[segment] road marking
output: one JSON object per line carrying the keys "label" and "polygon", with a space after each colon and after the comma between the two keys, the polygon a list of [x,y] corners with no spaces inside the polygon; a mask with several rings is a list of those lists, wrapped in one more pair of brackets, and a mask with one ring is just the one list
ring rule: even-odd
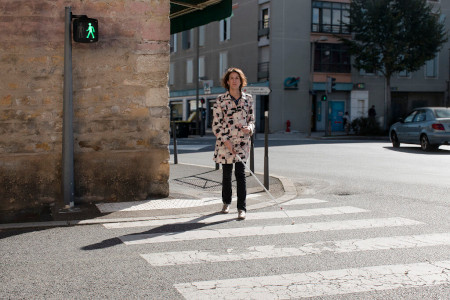
{"label": "road marking", "polygon": [[281,204],[284,206],[291,205],[297,205],[312,204],[321,203],[325,203],[328,201],[311,198],[304,198],[302,199],[294,199],[290,201]]}
{"label": "road marking", "polygon": [[337,295],[395,289],[431,286],[450,284],[450,261],[439,261],[408,264],[387,265],[357,268],[286,274],[270,276],[241,278],[211,281],[205,281],[175,284],[174,286],[182,295],[186,299],[288,299]]}
{"label": "road marking", "polygon": [[198,230],[179,232],[168,232],[148,234],[136,234],[119,237],[123,243],[128,245],[137,244],[159,243],[180,241],[197,240],[219,238],[227,238],[251,236],[259,236],[285,234],[300,233],[323,231],[349,230],[388,227],[419,225],[425,224],[421,222],[403,218],[393,217],[395,218],[366,219],[352,220],[344,220],[328,222],[308,223],[289,225],[267,226],[236,228],[214,229]]}
{"label": "road marking", "polygon": [[179,199],[157,200],[132,201],[128,202],[104,203],[95,204],[101,213],[108,213],[122,211],[131,211],[154,210],[161,209],[182,208],[195,207],[213,204],[218,204],[222,203],[222,200],[216,197],[210,197],[212,198],[192,199]]}
{"label": "road marking", "polygon": [[[213,204],[221,204],[222,202],[221,197],[205,197],[207,198],[195,199],[178,199],[156,200],[131,201],[129,202],[103,203],[95,204],[101,213],[108,213],[122,211],[131,211],[154,210],[160,209],[183,208],[195,207]],[[260,194],[250,194],[246,197],[250,199],[255,198],[262,196]],[[236,200],[235,196],[232,200]]]}
{"label": "road marking", "polygon": [[450,233],[437,233],[433,234],[402,236],[384,237],[365,239],[355,239],[309,243],[298,247],[278,247],[275,245],[269,245],[255,246],[244,249],[224,249],[213,251],[204,251],[200,250],[190,251],[168,252],[141,254],[144,259],[153,266],[181,265],[220,262],[226,262],[256,259],[266,259],[286,257],[313,255],[320,255],[325,252],[340,253],[381,250],[398,249],[435,246],[442,245],[450,245]]}
{"label": "road marking", "polygon": [[[246,197],[248,199],[252,199],[260,197],[264,194],[261,193],[256,193],[258,194],[247,194]],[[235,200],[235,197],[233,197],[233,200]],[[236,199],[237,201],[237,198]]]}
{"label": "road marking", "polygon": [[[172,224],[193,223],[198,223],[205,224],[235,220],[236,216],[230,215],[218,214],[218,215],[199,217],[182,218],[161,220],[153,220],[121,223],[109,223],[103,224],[106,228],[110,229],[155,226],[160,226]],[[367,210],[349,206],[344,206],[342,207],[336,207],[312,209],[286,211],[290,217],[304,217],[332,215],[360,213],[367,212]],[[275,212],[263,212],[253,213],[249,212],[247,215],[247,220],[260,220],[267,219],[286,218],[286,214],[280,210]]]}

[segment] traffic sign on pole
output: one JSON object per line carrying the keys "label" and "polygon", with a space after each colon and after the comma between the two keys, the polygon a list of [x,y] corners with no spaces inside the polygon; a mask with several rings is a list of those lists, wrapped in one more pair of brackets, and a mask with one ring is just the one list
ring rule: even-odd
{"label": "traffic sign on pole", "polygon": [[245,93],[256,95],[268,95],[271,91],[269,87],[261,87],[245,86],[247,87],[243,87],[242,91]]}

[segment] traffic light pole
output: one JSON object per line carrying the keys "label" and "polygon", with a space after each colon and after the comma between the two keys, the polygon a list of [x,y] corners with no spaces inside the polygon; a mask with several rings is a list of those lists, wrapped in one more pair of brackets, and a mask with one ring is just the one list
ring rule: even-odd
{"label": "traffic light pole", "polygon": [[194,40],[196,47],[196,54],[194,71],[194,75],[196,86],[196,115],[195,119],[196,125],[196,135],[199,135],[204,136],[201,134],[200,125],[200,117],[199,115],[201,111],[200,112],[199,105],[199,27],[196,27],[195,35]]}
{"label": "traffic light pole", "polygon": [[325,89],[326,100],[325,103],[325,136],[328,136],[329,134],[329,99],[328,94],[329,96],[329,89],[332,87],[329,87],[330,82],[329,81],[329,77],[327,76],[326,84]]}
{"label": "traffic light pole", "polygon": [[71,19],[72,21],[71,7],[65,7],[65,28],[64,51],[64,86],[63,109],[63,130],[62,163],[62,169],[63,181],[62,190],[64,201],[66,208],[74,208],[74,152],[73,129],[73,89],[72,66],[72,54],[71,31]]}

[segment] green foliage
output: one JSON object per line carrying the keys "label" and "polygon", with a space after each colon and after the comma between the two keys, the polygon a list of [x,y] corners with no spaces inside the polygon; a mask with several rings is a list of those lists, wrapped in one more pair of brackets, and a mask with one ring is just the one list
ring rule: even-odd
{"label": "green foliage", "polygon": [[387,78],[391,78],[392,74],[403,71],[413,72],[418,70],[429,60],[434,58],[439,49],[447,40],[447,33],[443,24],[440,20],[440,12],[433,12],[433,6],[425,0],[352,0],[350,8],[350,22],[349,27],[353,35],[353,39],[340,38],[343,42],[349,46],[349,51],[354,57],[354,67],[368,72],[379,71]]}
{"label": "green foliage", "polygon": [[375,119],[376,118],[371,118],[359,117],[361,118],[354,119],[351,123],[351,127],[353,131],[356,135],[382,135],[384,134],[379,124]]}

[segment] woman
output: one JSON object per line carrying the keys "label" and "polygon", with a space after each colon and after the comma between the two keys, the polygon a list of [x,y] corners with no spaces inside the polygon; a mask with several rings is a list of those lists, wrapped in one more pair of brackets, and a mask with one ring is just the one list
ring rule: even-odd
{"label": "woman", "polygon": [[[247,85],[247,80],[242,70],[235,68],[231,68],[227,70],[222,79],[222,85],[227,91],[225,94],[219,95],[214,106],[212,129],[217,139],[215,144],[214,161],[222,165],[223,172],[222,183],[222,198],[223,204],[222,213],[228,213],[232,198],[232,177],[233,163],[235,167],[235,174],[237,185],[237,197],[238,219],[245,219],[246,215],[246,186],[245,167],[243,161],[245,162],[249,156],[250,138],[254,131],[253,99],[250,95],[241,92],[242,87]],[[241,158],[241,162],[237,156]]]}

